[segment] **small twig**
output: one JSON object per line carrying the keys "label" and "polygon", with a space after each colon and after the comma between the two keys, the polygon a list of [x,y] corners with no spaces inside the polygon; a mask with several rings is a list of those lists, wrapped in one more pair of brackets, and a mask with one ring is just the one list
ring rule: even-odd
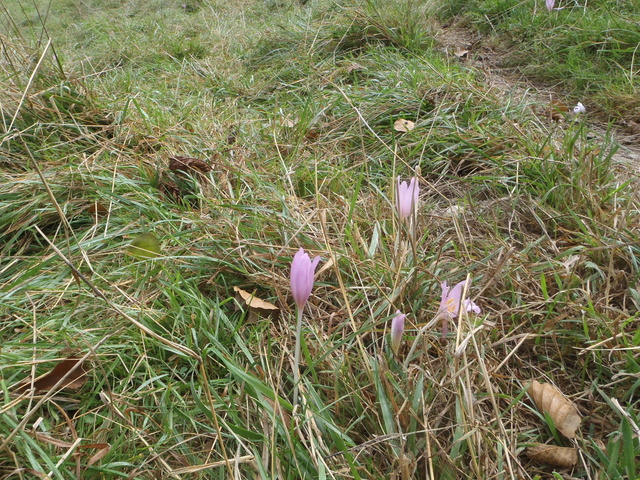
{"label": "small twig", "polygon": [[[23,93],[17,108],[16,109],[13,117],[6,131],[8,132],[12,130],[14,124],[20,112],[22,106],[26,98],[31,85],[32,85],[41,65],[44,60],[49,48],[50,48],[52,41],[51,37],[49,39],[29,79]],[[1,146],[3,142],[0,142],[0,146]]]}
{"label": "small twig", "polygon": [[[64,230],[67,247],[70,257],[71,253],[70,235],[73,235],[73,231],[69,223],[69,222],[61,208],[41,170],[38,162],[32,154],[30,149],[22,137],[20,135],[20,140],[28,154],[44,186],[48,196],[59,216]],[[74,273],[74,277],[77,283],[81,284],[79,279]]]}

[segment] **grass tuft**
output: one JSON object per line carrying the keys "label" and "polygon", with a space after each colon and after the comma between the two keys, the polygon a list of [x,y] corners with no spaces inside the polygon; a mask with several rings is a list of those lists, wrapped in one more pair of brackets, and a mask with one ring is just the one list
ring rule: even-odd
{"label": "grass tuft", "polygon": [[[636,478],[638,473],[639,278],[638,202],[634,166],[620,162],[635,152],[598,118],[616,118],[611,106],[632,111],[635,77],[625,84],[617,74],[629,66],[628,45],[635,13],[620,2],[602,0],[579,8],[559,1],[553,13],[534,2],[432,2],[363,0],[347,6],[328,2],[191,1],[184,4],[51,1],[47,8],[10,0],[4,8],[0,86],[4,92],[0,138],[0,392],[0,476],[51,478],[270,478],[435,479],[544,478],[567,473],[523,455],[533,443],[578,448],[580,457],[571,478]],[[543,78],[534,58],[548,66],[544,88],[577,99],[592,95],[586,115],[549,120],[539,92],[523,89],[497,71],[440,49],[442,21],[476,28],[483,45],[503,49],[504,61],[532,78]],[[294,379],[295,314],[288,284],[291,259],[300,247],[322,259],[303,319],[299,384]],[[577,408],[583,419],[577,439],[563,438],[552,417],[537,409],[525,391],[531,379],[553,383]],[[482,308],[481,315],[461,314],[444,339],[438,312],[443,280],[452,285],[467,279],[466,296]],[[86,383],[74,388],[33,391],[22,387],[71,356],[85,359]],[[397,179],[416,176],[420,186],[419,209],[413,222],[399,221],[396,210]],[[389,327],[397,309],[408,316],[402,344],[396,357],[389,344]],[[236,298],[235,286],[278,307],[267,316]],[[393,127],[398,119],[413,121],[415,128],[403,133]],[[608,81],[595,87],[596,69],[607,71]],[[570,77],[569,70],[584,62],[582,73]],[[594,32],[609,43],[591,45]]]}

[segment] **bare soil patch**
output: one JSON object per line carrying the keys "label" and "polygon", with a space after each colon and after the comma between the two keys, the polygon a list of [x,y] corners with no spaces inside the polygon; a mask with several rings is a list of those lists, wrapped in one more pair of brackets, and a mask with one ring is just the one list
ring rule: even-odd
{"label": "bare soil patch", "polygon": [[[565,98],[563,92],[541,84],[523,76],[517,69],[503,67],[504,59],[509,55],[509,51],[501,51],[481,34],[468,27],[459,24],[441,25],[435,37],[443,52],[461,62],[484,73],[488,89],[495,95],[506,98],[517,99],[530,104],[534,113],[541,121],[553,124],[564,121],[563,116],[557,114],[572,108],[575,102]],[[615,141],[620,147],[613,157],[617,164],[628,167],[629,174],[637,174],[640,169],[640,123],[630,120],[623,124],[615,124],[610,127],[597,116],[589,112],[589,100],[585,99],[580,101],[587,107],[586,120],[596,136],[604,137],[608,131]]]}

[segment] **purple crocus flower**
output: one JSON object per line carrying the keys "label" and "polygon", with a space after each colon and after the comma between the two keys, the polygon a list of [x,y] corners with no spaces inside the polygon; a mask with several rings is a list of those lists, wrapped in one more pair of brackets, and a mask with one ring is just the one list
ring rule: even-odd
{"label": "purple crocus flower", "polygon": [[399,215],[402,220],[409,218],[413,214],[417,207],[419,192],[419,186],[416,177],[411,178],[409,182],[402,182],[399,176],[397,180],[398,183],[396,195],[396,202]]}
{"label": "purple crocus flower", "polygon": [[553,10],[555,4],[555,0],[546,0],[546,7],[548,10],[549,11]]}
{"label": "purple crocus flower", "polygon": [[299,309],[302,310],[310,295],[313,287],[315,270],[321,258],[317,257],[312,261],[306,252],[301,247],[294,257],[291,266],[291,276],[290,274],[292,294],[295,302]]}
{"label": "purple crocus flower", "polygon": [[460,305],[462,304],[466,312],[472,312],[477,314],[481,314],[481,309],[474,302],[469,299],[462,299],[462,297],[466,281],[463,281],[457,284],[451,289],[448,286],[446,280],[441,284],[442,290],[442,295],[439,313],[443,320],[443,337],[445,337],[448,331],[448,325],[449,321],[456,318],[459,314]]}
{"label": "purple crocus flower", "polygon": [[294,380],[294,404],[297,404],[299,391],[298,383],[300,379],[299,362],[301,346],[303,309],[311,293],[313,287],[315,270],[321,258],[317,257],[312,261],[307,253],[301,248],[294,257],[291,266],[291,272],[290,276],[292,293],[295,302],[297,306],[297,319],[294,358],[294,368],[293,372]]}
{"label": "purple crocus flower", "polygon": [[394,354],[397,355],[399,350],[404,330],[404,326],[406,315],[402,314],[399,310],[396,312],[396,316],[392,319],[391,328],[391,348]]}

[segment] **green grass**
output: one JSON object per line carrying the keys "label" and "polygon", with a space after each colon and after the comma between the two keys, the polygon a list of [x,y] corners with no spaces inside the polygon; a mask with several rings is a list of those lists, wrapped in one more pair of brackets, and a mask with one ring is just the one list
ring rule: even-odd
{"label": "green grass", "polygon": [[[621,33],[610,57],[586,51],[584,71],[607,82],[570,80],[564,58],[544,54],[551,67],[545,81],[569,97],[597,99],[599,113],[553,122],[539,115],[536,95],[508,94],[486,82],[486,72],[444,53],[437,41],[438,21],[460,14],[497,46],[508,38],[548,38],[546,45],[570,50],[583,26],[576,7],[550,13],[535,3],[471,2],[464,8],[453,3],[362,0],[351,7],[327,1],[285,2],[198,0],[182,4],[53,0],[45,6],[9,0],[2,14],[0,164],[0,384],[4,402],[0,412],[0,478],[337,478],[376,479],[543,478],[567,472],[529,460],[525,448],[534,442],[579,448],[582,461],[570,472],[573,478],[637,478],[638,439],[639,250],[636,172],[618,162],[616,135],[594,119],[615,116],[625,87],[615,73],[634,66]],[[304,317],[301,362],[301,405],[292,405],[295,315],[289,282],[290,261],[300,247],[322,258]],[[577,406],[584,419],[577,440],[564,439],[549,416],[537,411],[524,391],[531,379],[555,383]],[[86,356],[86,383],[79,388],[15,393],[19,381],[44,374],[69,355]],[[471,279],[468,295],[482,308],[481,316],[464,316],[443,342],[437,317],[442,281],[453,284]],[[415,225],[400,224],[394,209],[396,177],[409,178],[417,171],[422,191]],[[388,325],[398,309],[409,316],[399,357],[391,354]],[[235,297],[236,286],[281,308],[275,316],[257,314]],[[161,257],[132,256],[131,242],[150,232],[160,241]],[[169,170],[171,156],[205,159],[212,171]],[[516,42],[505,54],[505,61],[540,54],[541,43]],[[579,11],[586,17],[607,9],[628,20],[636,13],[604,0]],[[397,118],[415,121],[415,130],[401,134],[392,127]],[[590,24],[604,37],[612,19]],[[627,93],[638,93],[635,76]],[[521,69],[537,78],[541,71]]]}
{"label": "green grass", "polygon": [[544,2],[507,0],[461,2],[452,0],[446,2],[445,15],[457,15],[460,22],[472,25],[484,34],[482,44],[498,46],[501,53],[499,60],[501,66],[514,70],[540,85],[551,87],[557,92],[583,102],[602,117],[621,122],[637,118],[639,105],[638,98],[640,83],[638,76],[638,40],[640,36],[639,13],[633,1],[608,1],[578,2],[558,0],[552,12],[547,12]]}

